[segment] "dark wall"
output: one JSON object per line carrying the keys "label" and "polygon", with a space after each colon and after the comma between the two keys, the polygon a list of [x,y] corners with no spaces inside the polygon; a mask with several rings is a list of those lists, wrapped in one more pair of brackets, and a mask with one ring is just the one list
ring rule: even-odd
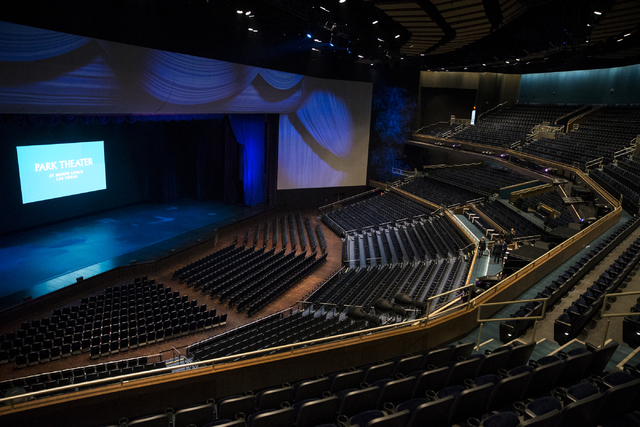
{"label": "dark wall", "polygon": [[430,124],[441,122],[449,122],[451,115],[455,115],[456,118],[466,119],[470,119],[472,111],[476,101],[477,91],[473,89],[439,88],[425,87],[421,87],[421,123]]}
{"label": "dark wall", "polygon": [[335,187],[308,189],[277,190],[277,204],[286,204],[288,210],[308,209],[317,208],[367,191],[367,186],[355,186],[351,187]]}
{"label": "dark wall", "polygon": [[[160,202],[170,202],[185,198],[215,198],[221,196],[224,165],[224,148],[219,142],[221,131],[220,120],[180,121],[150,121],[94,123],[87,124],[79,120],[65,121],[55,124],[40,121],[37,125],[31,120],[14,121],[5,117],[0,129],[0,164],[2,168],[2,182],[0,186],[4,203],[1,212],[0,233],[4,234],[131,204],[147,201]],[[107,189],[99,191],[27,204],[22,203],[16,150],[16,146],[89,141],[104,140]]]}

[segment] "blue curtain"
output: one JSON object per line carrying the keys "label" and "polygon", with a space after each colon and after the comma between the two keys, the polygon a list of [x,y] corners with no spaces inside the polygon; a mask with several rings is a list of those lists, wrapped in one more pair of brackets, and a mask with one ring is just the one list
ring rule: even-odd
{"label": "blue curtain", "polygon": [[244,199],[246,206],[252,206],[264,202],[265,198],[265,115],[230,115],[230,121],[233,132],[237,141],[243,146],[241,172],[241,176],[243,181]]}

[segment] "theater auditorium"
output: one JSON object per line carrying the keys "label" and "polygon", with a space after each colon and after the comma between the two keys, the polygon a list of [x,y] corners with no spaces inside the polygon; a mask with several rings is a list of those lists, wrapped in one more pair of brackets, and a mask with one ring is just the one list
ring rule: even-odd
{"label": "theater auditorium", "polygon": [[3,9],[0,24],[0,151],[2,207],[0,237],[0,426],[259,427],[640,426],[640,34],[640,2],[634,0],[224,0],[50,2],[27,0]]}

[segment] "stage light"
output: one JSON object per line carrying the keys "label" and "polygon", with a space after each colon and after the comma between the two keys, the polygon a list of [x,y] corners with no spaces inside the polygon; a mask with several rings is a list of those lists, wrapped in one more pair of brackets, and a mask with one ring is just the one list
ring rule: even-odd
{"label": "stage light", "polygon": [[345,0],[339,0],[339,3],[344,3],[347,1]]}
{"label": "stage light", "polygon": [[619,42],[623,41],[622,37],[621,39],[618,39],[617,42]]}
{"label": "stage light", "polygon": [[378,41],[383,42],[384,42],[384,40],[380,38],[377,38]]}
{"label": "stage light", "polygon": [[602,15],[602,12],[598,11],[594,11],[593,13],[597,15]]}
{"label": "stage light", "polygon": [[482,66],[486,67],[486,65],[487,64],[483,63]]}
{"label": "stage light", "polygon": [[307,33],[306,36],[307,38],[311,39],[312,37],[311,33]]}
{"label": "stage light", "polygon": [[241,10],[237,10],[237,14],[242,14],[245,13]]}
{"label": "stage light", "polygon": [[397,39],[401,36],[399,34],[395,36],[395,39]]}
{"label": "stage light", "polygon": [[248,11],[244,14],[247,16],[249,16],[251,13],[251,11]]}
{"label": "stage light", "polygon": [[319,49],[315,48],[311,48],[311,50],[318,52],[319,52]]}
{"label": "stage light", "polygon": [[330,11],[324,7],[322,6],[320,6],[320,9],[324,10],[325,12],[330,13]]}
{"label": "stage light", "polygon": [[315,37],[314,42],[321,43],[321,40],[320,40],[316,38]]}
{"label": "stage light", "polygon": [[631,35],[631,33],[628,33],[623,36],[626,37],[627,37]]}
{"label": "stage light", "polygon": [[249,31],[253,31],[253,28],[249,27],[248,29]]}
{"label": "stage light", "polygon": [[378,20],[375,20],[371,23],[374,25],[378,23]]}
{"label": "stage light", "polygon": [[362,59],[365,57],[362,55],[358,55],[357,54],[358,58]]}
{"label": "stage light", "polygon": [[507,65],[508,64],[511,63],[509,61],[505,61]]}

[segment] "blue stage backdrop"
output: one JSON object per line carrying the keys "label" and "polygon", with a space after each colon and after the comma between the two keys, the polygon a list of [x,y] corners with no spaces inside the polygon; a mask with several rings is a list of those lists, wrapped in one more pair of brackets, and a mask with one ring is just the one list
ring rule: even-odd
{"label": "blue stage backdrop", "polygon": [[[169,118],[181,115],[224,114],[281,114],[279,141],[278,189],[290,189],[365,185],[366,179],[372,84],[367,83],[320,79],[210,59],[70,35],[13,24],[0,21],[0,114],[55,115],[66,116],[151,115]],[[250,192],[251,203],[264,197]]]}

